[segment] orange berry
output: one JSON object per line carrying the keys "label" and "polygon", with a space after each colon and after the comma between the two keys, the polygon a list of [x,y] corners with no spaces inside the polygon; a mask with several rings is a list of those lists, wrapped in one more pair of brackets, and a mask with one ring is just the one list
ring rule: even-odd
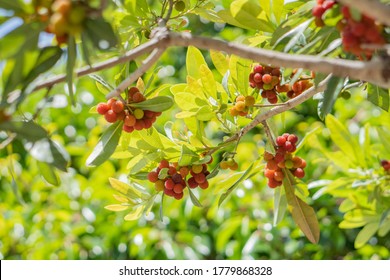
{"label": "orange berry", "polygon": [[122,101],[118,100],[116,101],[111,105],[111,109],[116,113],[119,113],[123,111],[124,109],[124,105]]}
{"label": "orange berry", "polygon": [[102,115],[106,114],[107,112],[110,108],[107,103],[100,103],[96,106],[98,107],[96,108],[98,113]]}
{"label": "orange berry", "polygon": [[236,102],[241,101],[245,101],[245,96],[241,95],[240,95],[236,98]]}
{"label": "orange berry", "polygon": [[145,98],[142,93],[138,92],[136,92],[132,97],[133,102],[137,103],[141,102],[145,100]]}
{"label": "orange berry", "polygon": [[116,122],[117,120],[117,114],[113,111],[111,109],[109,110],[108,110],[104,116],[107,122],[112,123]]}
{"label": "orange berry", "polygon": [[255,103],[256,102],[254,97],[252,96],[246,96],[245,99],[245,106],[250,107],[252,107]]}
{"label": "orange berry", "polygon": [[130,126],[134,126],[136,122],[136,117],[135,119],[134,115],[130,115],[132,114],[128,115],[127,115],[124,120],[125,125]]}
{"label": "orange berry", "polygon": [[245,110],[245,102],[243,101],[238,101],[237,103],[236,101],[235,107],[238,112],[241,112]]}

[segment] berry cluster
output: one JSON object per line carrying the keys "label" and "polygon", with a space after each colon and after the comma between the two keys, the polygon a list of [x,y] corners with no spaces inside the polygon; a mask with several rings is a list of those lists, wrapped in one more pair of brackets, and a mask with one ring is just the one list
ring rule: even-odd
{"label": "berry cluster", "polygon": [[[353,16],[350,9],[346,6],[341,6],[340,8],[343,18],[335,25],[341,34],[342,42],[344,50],[355,55],[361,59],[370,59],[373,54],[373,49],[364,48],[364,44],[382,45],[386,43],[385,39],[382,33],[383,27],[375,22],[375,20],[364,15],[355,14]],[[323,15],[327,10],[332,8],[338,1],[331,1],[317,0],[317,6],[313,7],[312,13],[315,18],[315,22],[318,27],[324,26]]]}
{"label": "berry cluster", "polygon": [[295,177],[299,178],[303,178],[305,175],[304,169],[306,166],[306,161],[301,158],[297,156],[293,156],[292,154],[296,149],[296,143],[298,142],[298,138],[296,135],[286,133],[276,138],[276,151],[275,155],[268,152],[264,152],[264,158],[267,163],[264,172],[265,175],[268,179],[268,185],[271,189],[282,185],[282,183],[284,176],[282,169],[288,169]]}
{"label": "berry cluster", "polygon": [[35,6],[35,10],[41,21],[49,23],[46,29],[47,32],[55,34],[57,42],[60,45],[66,43],[69,35],[73,35],[80,34],[83,28],[83,24],[86,18],[86,9],[88,8],[84,3],[78,2],[74,2],[70,0],[56,0],[52,1],[36,1]]}
{"label": "berry cluster", "polygon": [[245,116],[248,114],[249,110],[255,103],[255,98],[252,96],[246,96],[240,95],[236,97],[235,104],[229,111],[231,116],[236,116],[240,115],[241,116]]}
{"label": "berry cluster", "polygon": [[[165,159],[161,161],[156,169],[148,173],[148,180],[155,184],[156,191],[164,191],[164,195],[165,194],[179,200],[183,197],[183,192],[184,188],[188,185],[191,189],[195,188],[199,186],[202,189],[208,189],[209,183],[207,177],[210,173],[207,169],[207,164],[201,164],[189,166],[180,166],[176,163],[170,163]],[[211,159],[208,163],[211,163]]]}
{"label": "berry cluster", "polygon": [[160,116],[162,112],[155,112],[147,110],[143,110],[139,108],[135,108],[130,105],[141,102],[146,100],[142,93],[139,92],[138,88],[132,86],[128,92],[127,104],[126,104],[120,100],[116,100],[115,98],[110,99],[107,103],[99,103],[97,106],[97,112],[105,117],[106,121],[110,123],[114,123],[117,121],[124,121],[123,130],[129,133],[133,132],[134,130],[138,130],[147,129],[151,127],[156,120],[158,116]]}
{"label": "berry cluster", "polygon": [[381,166],[383,167],[385,171],[390,172],[390,161],[388,160],[382,160],[381,162]]}
{"label": "berry cluster", "polygon": [[238,169],[238,165],[236,161],[232,158],[229,158],[220,162],[220,168],[224,170],[228,169],[232,170],[236,170]]}
{"label": "berry cluster", "polygon": [[296,81],[291,87],[289,84],[280,85],[276,87],[276,90],[279,92],[286,92],[287,97],[291,99],[292,98],[294,98],[298,96],[303,92],[309,88],[313,85],[310,80],[306,79]]}
{"label": "berry cluster", "polygon": [[325,26],[322,18],[323,15],[327,10],[332,8],[336,3],[336,1],[326,0],[317,0],[317,4],[312,10],[312,14],[315,18],[315,24],[319,27]]}
{"label": "berry cluster", "polygon": [[253,69],[252,73],[250,73],[249,80],[251,88],[263,89],[262,94],[261,94],[263,98],[267,98],[270,103],[273,104],[277,103],[278,100],[277,93],[275,90],[275,87],[280,84],[281,78],[281,72],[279,68],[274,68],[270,66],[260,65],[256,65]]}
{"label": "berry cluster", "polygon": [[384,45],[386,42],[382,34],[382,26],[378,25],[375,20],[364,15],[362,15],[360,20],[354,19],[351,15],[350,9],[344,5],[341,9],[344,18],[339,22],[338,26],[341,31],[342,42],[344,50],[353,54],[362,59],[362,58],[371,59],[374,50],[365,48],[362,46],[366,44]]}

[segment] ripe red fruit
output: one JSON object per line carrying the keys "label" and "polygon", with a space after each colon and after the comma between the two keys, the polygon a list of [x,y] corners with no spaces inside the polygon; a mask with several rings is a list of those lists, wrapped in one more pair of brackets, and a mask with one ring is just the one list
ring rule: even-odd
{"label": "ripe red fruit", "polygon": [[167,168],[169,168],[169,162],[167,160],[163,159],[164,160],[161,160],[158,166],[160,169]]}
{"label": "ripe red fruit", "polygon": [[268,169],[273,170],[277,170],[278,168],[278,166],[276,162],[274,161],[276,160],[272,160],[268,161],[266,166],[267,166]]}
{"label": "ripe red fruit", "polygon": [[124,131],[130,133],[134,131],[134,127],[132,126],[127,126],[125,123],[122,128]]}
{"label": "ripe red fruit", "polygon": [[276,142],[277,146],[283,146],[285,144],[286,140],[286,138],[281,136],[279,136],[276,138]]}
{"label": "ripe red fruit", "polygon": [[98,107],[96,108],[98,113],[102,115],[106,114],[107,112],[110,108],[107,103],[100,103],[96,106]]}
{"label": "ripe red fruit", "polygon": [[199,184],[199,187],[202,189],[207,189],[209,187],[209,183],[210,182],[206,181],[203,183]]}
{"label": "ripe red fruit", "polygon": [[262,73],[263,69],[263,66],[261,65],[258,65],[254,66],[253,72],[258,73]]}
{"label": "ripe red fruit", "polygon": [[173,190],[173,189],[175,185],[175,184],[172,179],[171,180],[170,178],[166,180],[164,184],[166,189]]}
{"label": "ripe red fruit", "polygon": [[116,99],[115,98],[112,98],[108,100],[107,104],[111,110],[113,103],[115,103],[116,101]]}
{"label": "ripe red fruit", "polygon": [[172,176],[173,175],[177,173],[176,168],[172,166],[167,167],[169,168],[168,173],[168,175]]}
{"label": "ripe red fruit", "polygon": [[178,173],[176,173],[172,175],[172,179],[176,184],[181,183],[179,184],[184,183],[184,181],[180,174]]}
{"label": "ripe red fruit", "polygon": [[259,73],[255,73],[253,77],[254,82],[258,83],[262,81],[262,75]]}
{"label": "ripe red fruit", "polygon": [[179,171],[179,172],[183,179],[184,178],[189,174],[189,170],[188,167],[181,167]]}
{"label": "ripe red fruit", "polygon": [[179,193],[173,193],[173,197],[178,200],[182,199],[184,194],[183,193],[183,192]]}
{"label": "ripe red fruit", "polygon": [[141,130],[145,128],[145,124],[143,120],[141,119],[139,120],[137,120],[134,126],[135,129],[137,130]]}
{"label": "ripe red fruit", "polygon": [[268,182],[268,186],[271,188],[277,188],[275,187],[279,186],[279,182],[273,179],[269,179]]}
{"label": "ripe red fruit", "polygon": [[264,84],[270,84],[272,81],[272,76],[269,74],[265,74],[262,76],[262,80]]}
{"label": "ripe red fruit", "polygon": [[296,135],[292,134],[288,136],[287,139],[287,140],[293,144],[296,144],[298,141],[298,137]]}
{"label": "ripe red fruit", "polygon": [[137,92],[132,96],[133,102],[137,103],[141,102],[145,100],[145,97],[139,92]]}
{"label": "ripe red fruit", "polygon": [[286,141],[284,144],[283,148],[288,152],[291,152],[294,148],[293,144],[289,141]]}
{"label": "ripe red fruit", "polygon": [[117,114],[113,111],[111,109],[107,111],[104,116],[107,122],[112,123],[116,122],[117,120]]}
{"label": "ripe red fruit", "polygon": [[158,175],[156,171],[152,171],[148,173],[148,180],[153,183],[157,182],[158,180]]}
{"label": "ripe red fruit", "polygon": [[183,191],[183,186],[180,184],[175,184],[173,188],[173,191],[177,194],[182,193]]}
{"label": "ripe red fruit", "polygon": [[127,115],[124,120],[125,125],[130,126],[134,126],[136,122],[136,118],[132,115]]}
{"label": "ripe red fruit", "polygon": [[199,184],[203,183],[207,180],[205,174],[201,173],[197,174],[195,174],[193,178],[195,178],[195,181]]}
{"label": "ripe red fruit", "polygon": [[164,190],[164,194],[172,197],[175,195],[174,191],[171,189],[169,189],[165,188]]}
{"label": "ripe red fruit", "polygon": [[303,178],[305,175],[305,173],[303,169],[299,168],[297,168],[294,172],[293,174],[298,178]]}
{"label": "ripe red fruit", "polygon": [[195,179],[196,178],[193,177],[189,178],[187,182],[189,187],[191,188],[195,188],[199,185],[198,184]]}
{"label": "ripe red fruit", "polygon": [[325,11],[326,11],[324,7],[317,5],[319,6],[315,6],[312,10],[312,15],[315,17],[321,18]]}
{"label": "ripe red fruit", "polygon": [[264,176],[270,179],[274,178],[274,174],[275,172],[276,171],[272,170],[266,168],[264,172]]}
{"label": "ripe red fruit", "polygon": [[124,105],[122,101],[118,100],[116,101],[111,105],[111,109],[116,113],[119,113],[123,111],[124,109]]}

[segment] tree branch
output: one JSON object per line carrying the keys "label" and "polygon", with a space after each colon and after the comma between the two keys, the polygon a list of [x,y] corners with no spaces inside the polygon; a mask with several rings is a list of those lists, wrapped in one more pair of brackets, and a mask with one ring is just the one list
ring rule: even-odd
{"label": "tree branch", "polygon": [[385,61],[377,58],[367,62],[327,58],[309,55],[299,55],[291,54],[251,47],[243,44],[227,42],[221,40],[210,38],[194,36],[188,33],[169,33],[169,44],[172,46],[194,46],[202,49],[223,51],[229,54],[234,54],[241,57],[268,64],[275,66],[294,68],[303,68],[326,74],[333,74],[340,77],[349,77],[352,79],[367,81],[382,87],[390,88],[390,76],[388,72],[390,67]]}
{"label": "tree branch", "polygon": [[109,99],[118,96],[128,87],[133,83],[149,69],[161,56],[164,52],[166,48],[164,47],[162,48],[154,49],[152,53],[142,62],[141,66],[136,69],[130,76],[123,81],[112,91],[108,94],[106,95],[106,99]]}
{"label": "tree branch", "polygon": [[[124,56],[112,58],[102,62],[94,64],[93,66],[87,66],[80,69],[76,71],[76,76],[81,77],[102,70],[112,67],[119,64],[133,60],[146,53],[150,52],[154,49],[161,45],[161,41],[158,39],[152,39],[146,43],[139,46],[127,52]],[[51,87],[56,84],[62,82],[66,81],[66,75],[64,74],[62,75],[57,75],[50,79],[45,79],[45,81],[36,85],[36,87],[31,91],[36,91],[43,88]]]}
{"label": "tree branch", "polygon": [[340,0],[337,2],[339,2],[349,7],[356,9],[360,12],[374,19],[379,22],[388,26],[390,26],[390,6],[380,2],[381,1],[375,0]]}

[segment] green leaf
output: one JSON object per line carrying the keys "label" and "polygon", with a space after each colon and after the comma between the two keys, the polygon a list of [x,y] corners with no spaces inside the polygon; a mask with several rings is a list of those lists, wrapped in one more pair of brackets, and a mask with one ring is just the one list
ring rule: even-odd
{"label": "green leaf", "polygon": [[199,70],[201,65],[207,65],[207,64],[200,50],[194,47],[190,46],[187,51],[186,62],[187,74],[192,77],[196,79],[200,79],[201,77],[200,70]]}
{"label": "green leaf", "polygon": [[75,105],[74,94],[73,89],[73,85],[74,69],[76,61],[77,55],[77,51],[75,39],[73,36],[70,36],[68,40],[68,50],[66,68],[66,79],[68,87],[69,94],[72,105]]}
{"label": "green leaf", "polygon": [[174,102],[172,98],[168,96],[159,96],[137,103],[132,103],[131,106],[137,108],[139,108],[143,110],[149,110],[155,112],[161,112],[165,111],[169,109],[173,106]]}
{"label": "green leaf", "polygon": [[194,206],[200,207],[204,207],[202,205],[193,193],[191,189],[186,182],[187,186],[187,190],[188,189],[191,201],[192,202]]}
{"label": "green leaf", "polygon": [[203,86],[203,88],[207,95],[207,97],[211,97],[215,99],[213,100],[217,100],[217,94],[216,83],[213,75],[211,71],[206,64],[202,64],[199,69],[201,77],[201,81]]}
{"label": "green leaf", "polygon": [[355,248],[358,249],[364,246],[374,235],[377,231],[379,228],[379,222],[377,221],[375,222],[369,223],[366,225],[364,227],[358,234],[356,237],[354,244]]}
{"label": "green leaf", "polygon": [[126,210],[130,207],[126,205],[116,204],[112,204],[114,205],[108,205],[104,207],[107,210],[117,212]]}
{"label": "green leaf", "polygon": [[96,81],[96,86],[98,89],[102,94],[106,94],[110,92],[115,88],[113,87],[108,83],[100,76],[96,74],[92,74],[88,76]]}
{"label": "green leaf", "polygon": [[284,0],[273,0],[272,3],[272,10],[274,15],[277,22],[278,23],[280,23],[284,8]]}
{"label": "green leaf", "polygon": [[7,10],[12,10],[16,13],[20,13],[24,12],[23,8],[20,2],[19,1],[11,0],[1,0],[0,4],[0,8]]}
{"label": "green leaf", "polygon": [[237,86],[240,94],[245,96],[248,95],[249,80],[248,78],[251,71],[251,61],[246,59],[239,59],[237,62],[236,66],[237,72]]}
{"label": "green leaf", "polygon": [[296,27],[290,30],[280,37],[276,42],[274,46],[274,49],[278,50],[282,50],[283,52],[287,52],[291,50],[294,46],[295,47],[299,40],[303,38],[305,38],[304,33],[307,29],[310,24],[312,23],[313,19],[309,19]]}
{"label": "green leaf", "polygon": [[284,217],[285,213],[287,209],[287,201],[284,189],[282,188],[276,188],[274,192],[274,216],[273,223],[275,227]]}
{"label": "green leaf", "polygon": [[218,72],[223,76],[225,75],[229,68],[229,66],[228,57],[227,57],[221,52],[213,50],[210,50],[210,56],[213,63]]}
{"label": "green leaf", "polygon": [[107,50],[113,47],[117,44],[117,39],[112,27],[112,26],[101,17],[95,18],[88,18],[85,24],[86,28],[85,31],[86,35],[96,48],[103,50]]}
{"label": "green leaf", "polygon": [[348,158],[350,158],[356,165],[361,166],[366,166],[365,157],[364,159],[363,151],[360,149],[359,144],[355,138],[351,135],[345,126],[332,115],[328,115],[325,119],[326,125],[330,132],[330,136],[334,144],[336,144]]}
{"label": "green leaf", "polygon": [[383,145],[383,146],[390,155],[390,133],[386,132],[383,128],[379,127],[378,126],[377,131],[378,135]]}
{"label": "green leaf", "polygon": [[109,180],[111,187],[122,194],[123,194],[133,200],[141,199],[142,197],[142,193],[135,187],[124,182],[118,180],[114,178],[110,177]]}
{"label": "green leaf", "polygon": [[37,164],[40,171],[40,173],[46,181],[50,184],[55,186],[59,186],[60,184],[60,179],[58,175],[56,173],[54,168],[50,165],[44,162],[42,162],[38,161]]}
{"label": "green leaf", "polygon": [[37,77],[42,73],[46,72],[48,70],[53,66],[55,65],[57,61],[61,58],[63,52],[61,48],[57,46],[53,46],[49,47],[46,47],[42,49],[41,50],[37,60],[35,63],[34,67],[32,69],[26,77],[23,82],[25,87]]}
{"label": "green leaf", "polygon": [[66,150],[61,146],[59,144],[48,138],[45,138],[38,141],[34,142],[33,146],[29,150],[32,157],[39,161],[44,162],[53,166],[65,172],[67,171],[68,163],[70,159],[68,154]]}
{"label": "green leaf", "polygon": [[30,142],[35,142],[42,139],[47,137],[48,136],[47,132],[44,128],[37,124],[32,121],[25,122],[17,121],[10,121],[6,122],[0,123],[0,129],[3,130],[12,132],[17,134],[18,139],[24,139]]}
{"label": "green leaf", "polygon": [[232,192],[238,187],[241,182],[247,178],[254,165],[253,162],[249,167],[235,183],[230,187],[229,188],[226,192],[222,194],[218,202],[218,206],[219,208],[224,201],[231,193]]}
{"label": "green leaf", "polygon": [[199,160],[199,156],[185,145],[184,144],[181,148],[181,153],[180,158],[178,162],[179,166],[186,166],[190,165],[194,162],[198,161]]}
{"label": "green leaf", "polygon": [[142,205],[134,209],[133,210],[133,211],[125,216],[124,219],[124,220],[129,221],[136,220],[140,218],[146,206]]}
{"label": "green leaf", "polygon": [[114,152],[119,142],[120,136],[121,136],[123,123],[121,122],[116,122],[107,129],[103,134],[93,151],[88,158],[86,162],[87,166],[97,166],[101,164],[107,160]]}
{"label": "green leaf", "polygon": [[330,113],[343,87],[344,83],[344,78],[341,78],[332,76],[329,81],[325,90],[323,94],[323,99],[319,101],[318,106],[318,114],[320,118],[320,119],[325,120],[324,119],[328,113]]}
{"label": "green leaf", "polygon": [[367,100],[368,100],[375,105],[379,107],[388,112],[389,111],[389,107],[390,101],[389,103],[390,95],[390,91],[387,89],[382,88],[376,85],[375,85],[368,83],[367,88]]}
{"label": "green leaf", "polygon": [[314,243],[318,243],[320,234],[319,224],[314,209],[308,205],[303,201],[295,195],[294,190],[293,182],[294,180],[290,172],[284,170],[285,178],[283,179],[283,183],[286,195],[288,206],[289,204],[289,209],[295,222],[309,240],[310,242]]}

